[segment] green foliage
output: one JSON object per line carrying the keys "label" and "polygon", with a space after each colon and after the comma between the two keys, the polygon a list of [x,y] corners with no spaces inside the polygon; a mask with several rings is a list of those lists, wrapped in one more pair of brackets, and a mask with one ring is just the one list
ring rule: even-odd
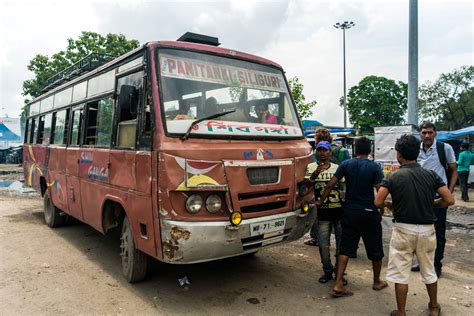
{"label": "green foliage", "polygon": [[[38,54],[32,59],[27,67],[29,71],[33,72],[34,78],[27,80],[23,82],[23,90],[22,95],[26,97],[25,104],[30,100],[40,95],[42,90],[46,85],[47,79],[84,58],[91,53],[97,53],[106,54],[115,57],[119,56],[139,46],[138,40],[127,40],[123,34],[114,34],[110,33],[104,36],[94,32],[83,32],[77,39],[73,39],[69,38],[67,47],[65,51],[61,51],[49,57],[44,55]],[[26,106],[22,109],[25,111]]]}
{"label": "green foliage", "polygon": [[[359,82],[359,84],[350,88],[347,100],[347,106],[350,122],[364,134],[372,134],[374,126],[382,126],[399,125],[404,123],[404,118],[407,108],[407,84],[382,77],[372,76],[367,76]],[[341,107],[343,102],[341,98]]]}
{"label": "green foliage", "polygon": [[303,93],[303,89],[304,87],[302,83],[300,83],[298,77],[295,76],[288,81],[290,87],[291,93],[295,102],[300,118],[306,118],[312,114],[312,108],[317,104],[316,100],[307,103],[305,97]]}
{"label": "green foliage", "polygon": [[439,78],[433,83],[428,81],[421,86],[419,92],[420,99],[419,101],[420,117],[422,120],[436,122],[437,128],[444,130],[454,130],[474,125],[474,66],[463,66],[446,74],[441,74]]}

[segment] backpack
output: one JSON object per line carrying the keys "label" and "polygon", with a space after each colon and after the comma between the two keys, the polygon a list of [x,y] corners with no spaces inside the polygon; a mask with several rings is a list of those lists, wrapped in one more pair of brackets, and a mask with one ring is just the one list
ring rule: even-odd
{"label": "backpack", "polygon": [[345,157],[345,151],[347,151],[348,150],[340,146],[335,147],[337,148],[331,149],[331,154],[330,161],[333,163],[337,164],[341,164]]}
{"label": "backpack", "polygon": [[448,165],[446,160],[445,145],[443,142],[440,142],[436,141],[436,148],[438,156],[440,163],[445,171],[445,172],[447,179],[447,185],[449,188],[450,183],[451,173]]}

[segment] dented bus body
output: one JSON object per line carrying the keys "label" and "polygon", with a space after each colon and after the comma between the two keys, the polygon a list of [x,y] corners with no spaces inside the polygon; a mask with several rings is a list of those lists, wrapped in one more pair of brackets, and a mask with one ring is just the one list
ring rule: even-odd
{"label": "dented bus body", "polygon": [[[112,229],[121,229],[121,249],[123,273],[130,283],[145,278],[147,255],[168,263],[180,264],[196,263],[256,252],[263,247],[296,240],[307,232],[315,217],[313,194],[303,185],[307,165],[312,161],[311,150],[304,137],[282,68],[274,62],[252,55],[210,45],[179,41],[149,43],[77,78],[62,83],[30,103],[23,153],[25,183],[41,192],[44,199],[45,222],[52,227],[61,226],[69,215],[105,234]],[[258,106],[266,110],[263,116],[259,113]],[[276,119],[265,121],[270,115]]]}

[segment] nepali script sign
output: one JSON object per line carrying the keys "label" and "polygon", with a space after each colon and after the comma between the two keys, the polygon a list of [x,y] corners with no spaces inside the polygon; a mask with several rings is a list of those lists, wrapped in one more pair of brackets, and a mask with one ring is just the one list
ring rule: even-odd
{"label": "nepali script sign", "polygon": [[162,76],[189,80],[216,83],[231,86],[236,86],[255,89],[266,90],[281,92],[287,92],[286,85],[282,74],[265,72],[244,68],[230,66],[225,64],[206,62],[195,59],[191,59],[167,55],[160,55],[161,72]]}
{"label": "nepali script sign", "polygon": [[[293,126],[268,124],[236,122],[226,121],[208,120],[201,122],[194,126],[192,132],[194,134],[217,135],[251,136],[289,137],[302,136],[301,129]],[[177,120],[175,121],[167,121],[168,130],[173,133],[185,133],[189,127],[193,120]]]}

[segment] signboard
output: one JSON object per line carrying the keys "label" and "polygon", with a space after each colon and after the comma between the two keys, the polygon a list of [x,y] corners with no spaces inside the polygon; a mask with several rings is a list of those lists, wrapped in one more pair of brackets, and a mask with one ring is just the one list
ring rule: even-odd
{"label": "signboard", "polygon": [[[234,122],[226,121],[207,120],[202,122],[201,122],[194,126],[192,132],[194,134],[219,135],[251,136],[289,137],[302,136],[301,128],[292,126],[271,124],[255,123]],[[195,120],[176,120],[174,121],[167,121],[168,130],[174,133],[186,133],[190,125]]]}
{"label": "signboard", "polygon": [[196,59],[191,59],[168,55],[160,55],[161,75],[167,77],[196,81],[222,84],[225,85],[280,92],[287,92],[286,85],[282,74],[278,73],[274,73],[264,72],[246,68],[236,67],[225,64],[206,62]]}

